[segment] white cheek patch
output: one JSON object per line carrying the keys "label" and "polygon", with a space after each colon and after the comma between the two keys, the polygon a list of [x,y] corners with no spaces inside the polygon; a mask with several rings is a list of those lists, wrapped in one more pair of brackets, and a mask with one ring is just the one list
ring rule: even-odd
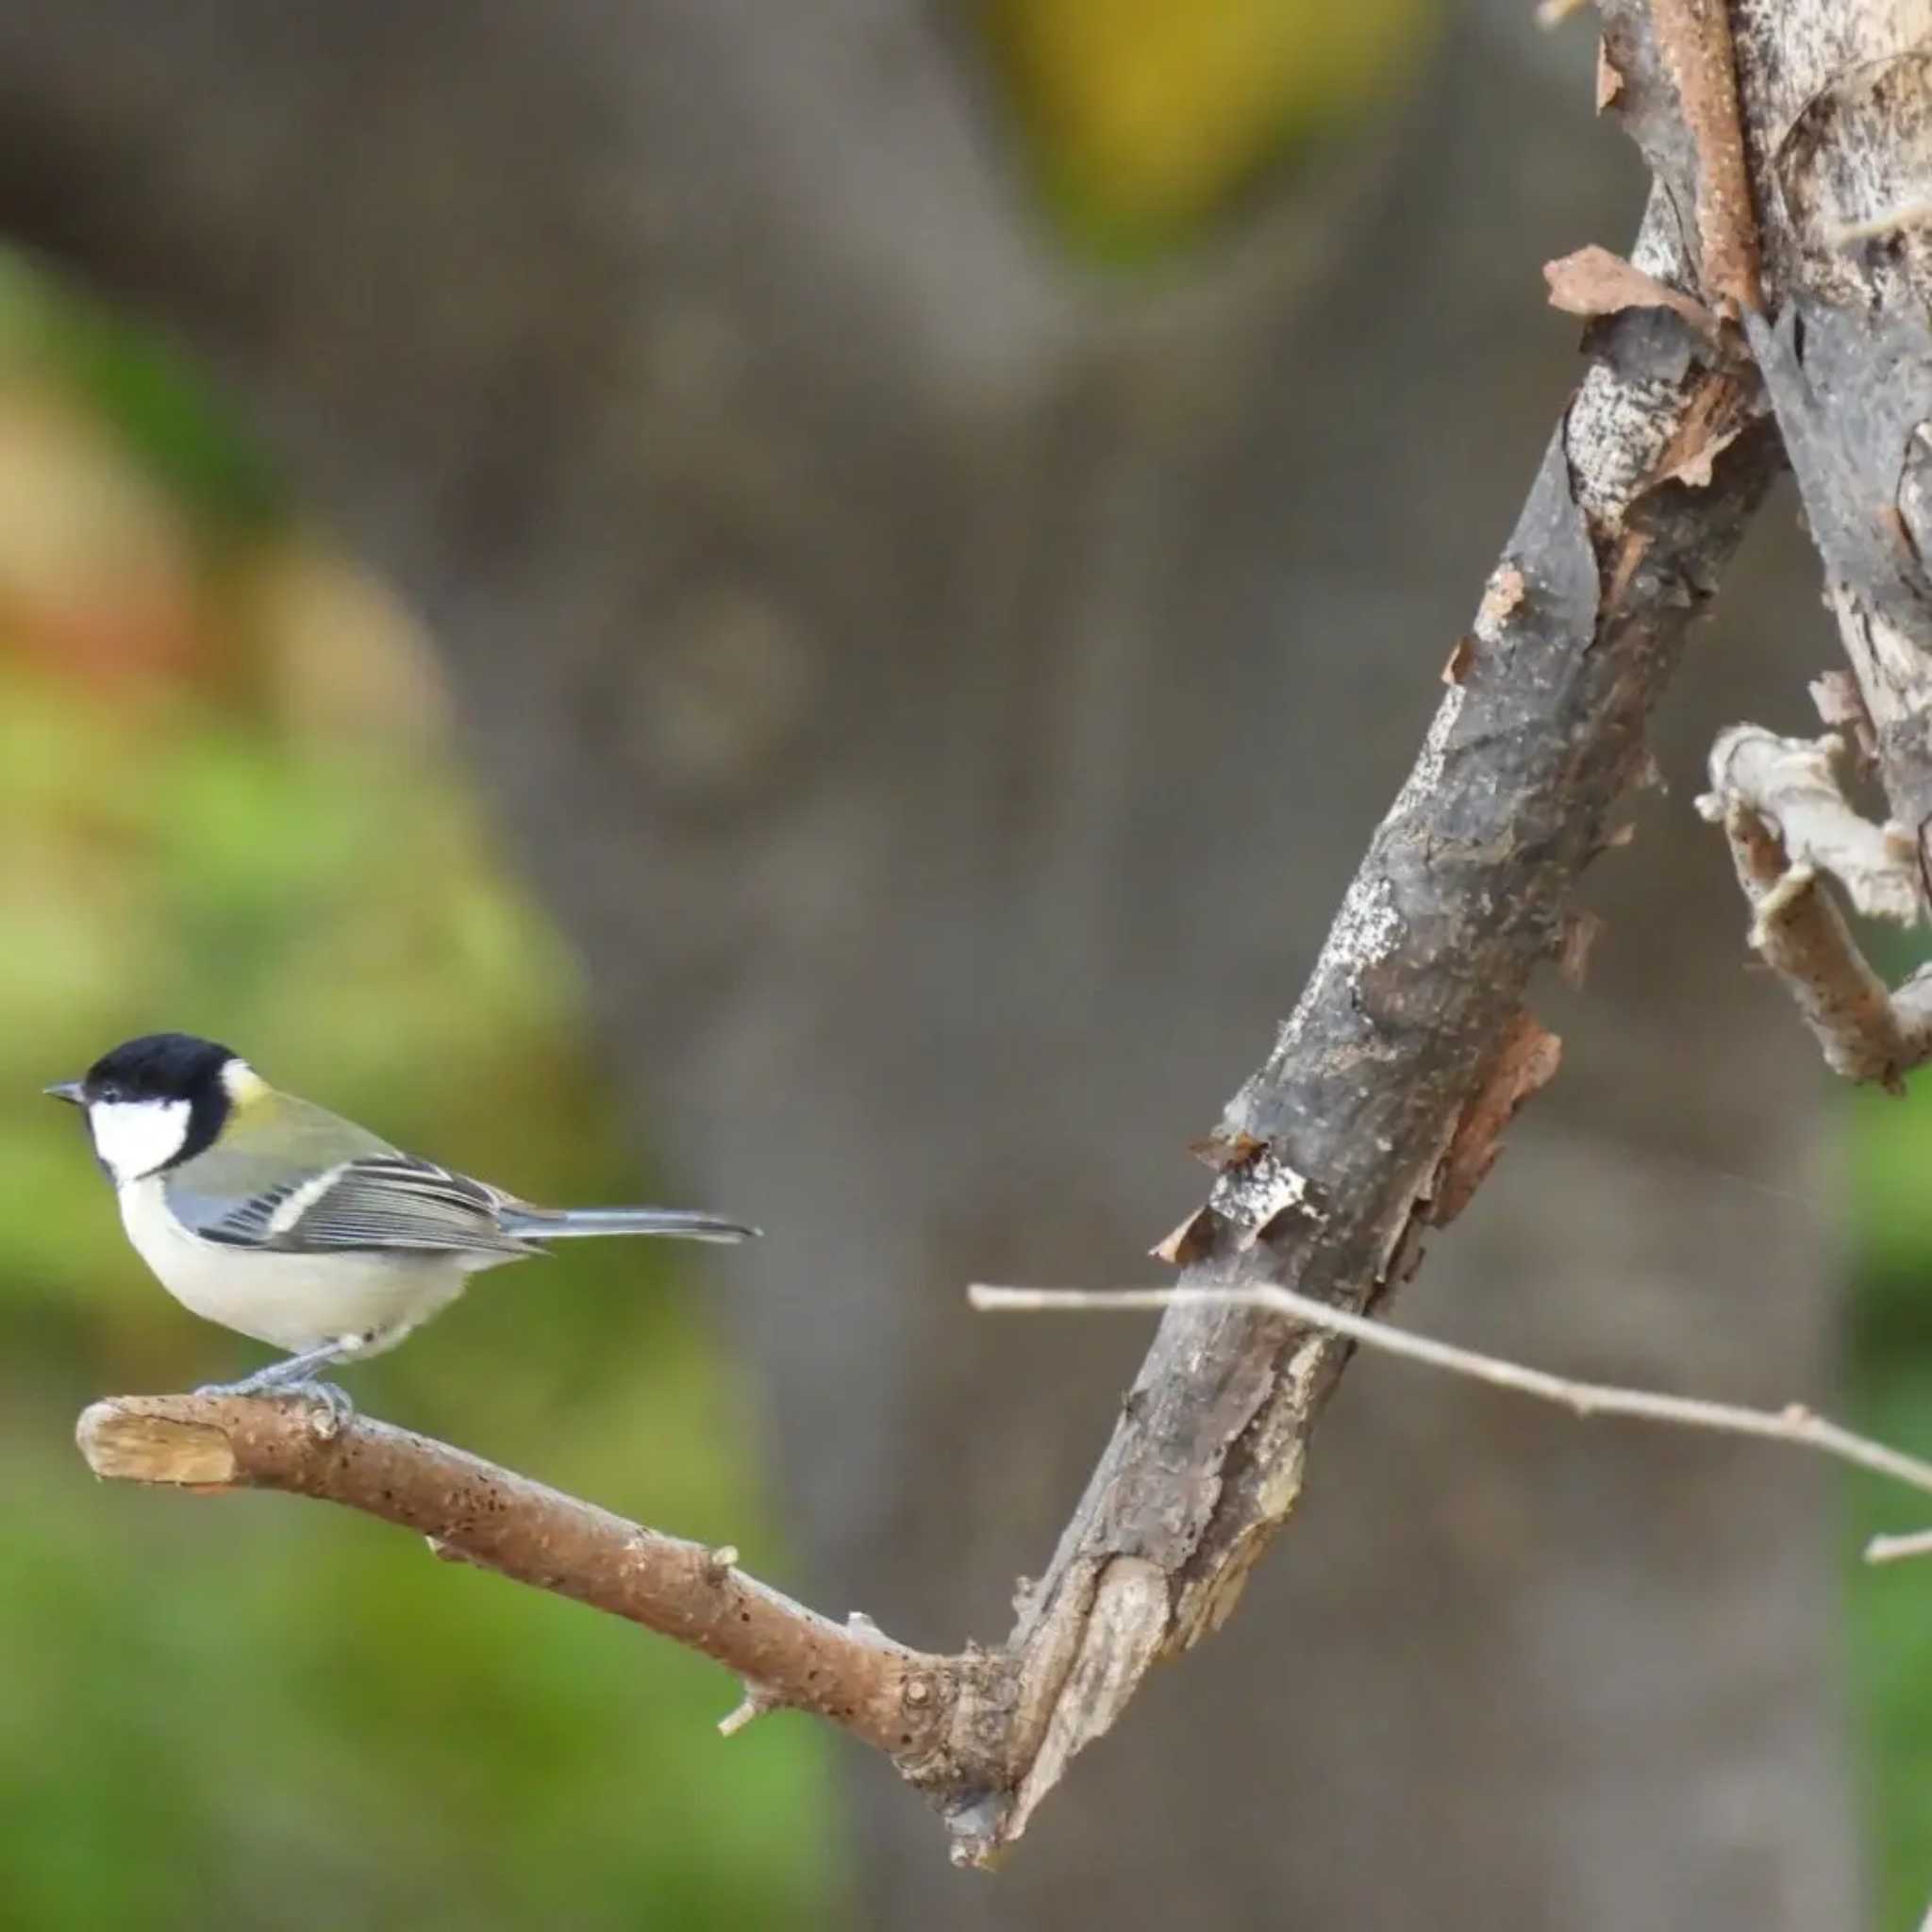
{"label": "white cheek patch", "polygon": [[87,1112],[96,1152],[118,1184],[158,1170],[180,1151],[190,1129],[191,1104],[185,1100],[131,1102],[95,1102]]}

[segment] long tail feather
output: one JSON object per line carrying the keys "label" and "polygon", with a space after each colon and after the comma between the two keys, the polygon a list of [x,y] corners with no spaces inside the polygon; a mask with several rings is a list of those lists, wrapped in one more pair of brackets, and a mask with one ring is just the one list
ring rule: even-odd
{"label": "long tail feather", "polygon": [[736,1242],[760,1236],[761,1230],[748,1224],[699,1211],[645,1208],[608,1208],[557,1210],[508,1207],[499,1212],[499,1224],[510,1236],[541,1241],[551,1239],[621,1235],[655,1235],[717,1242]]}

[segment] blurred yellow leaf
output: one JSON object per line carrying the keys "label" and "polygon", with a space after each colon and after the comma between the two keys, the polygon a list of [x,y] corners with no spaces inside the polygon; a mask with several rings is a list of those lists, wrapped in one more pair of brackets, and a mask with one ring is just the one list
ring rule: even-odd
{"label": "blurred yellow leaf", "polygon": [[1273,158],[1303,141],[1346,129],[1407,71],[1425,44],[1437,11],[1428,0],[983,0],[989,34],[1050,179],[1077,226],[1116,236],[1173,234],[1212,213]]}

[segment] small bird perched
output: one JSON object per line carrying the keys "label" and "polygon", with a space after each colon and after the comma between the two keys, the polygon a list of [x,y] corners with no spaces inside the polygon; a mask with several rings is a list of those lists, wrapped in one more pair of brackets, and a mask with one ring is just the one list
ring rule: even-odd
{"label": "small bird perched", "polygon": [[200,1393],[302,1392],[346,1411],[346,1397],[317,1379],[324,1368],[391,1348],[459,1295],[470,1274],[541,1253],[553,1239],[641,1233],[731,1243],[758,1234],[757,1227],[705,1213],[648,1208],[547,1209],[404,1152],[353,1123],[274,1088],[227,1047],[183,1033],[158,1033],[128,1041],[99,1058],[81,1080],[57,1083],[44,1091],[83,1108],[95,1157],[116,1189],[127,1237],[164,1287],[193,1313],[289,1352],[288,1357],[235,1384],[209,1386]]}

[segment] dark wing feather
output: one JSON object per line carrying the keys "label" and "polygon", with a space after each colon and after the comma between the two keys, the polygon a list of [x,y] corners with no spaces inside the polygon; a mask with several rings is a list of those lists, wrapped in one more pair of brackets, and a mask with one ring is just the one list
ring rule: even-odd
{"label": "dark wing feather", "polygon": [[177,1215],[204,1238],[236,1245],[262,1245],[270,1240],[270,1224],[276,1209],[296,1191],[292,1183],[270,1188],[210,1221],[200,1212],[202,1202],[176,1186],[169,1189],[170,1204]]}
{"label": "dark wing feather", "polygon": [[304,1189],[284,1184],[265,1190],[197,1228],[206,1239],[277,1252],[309,1252],[331,1249],[390,1249],[526,1255],[542,1251],[504,1230],[497,1214],[506,1197],[469,1177],[405,1155],[385,1153],[343,1163],[294,1217],[277,1228],[275,1219]]}

